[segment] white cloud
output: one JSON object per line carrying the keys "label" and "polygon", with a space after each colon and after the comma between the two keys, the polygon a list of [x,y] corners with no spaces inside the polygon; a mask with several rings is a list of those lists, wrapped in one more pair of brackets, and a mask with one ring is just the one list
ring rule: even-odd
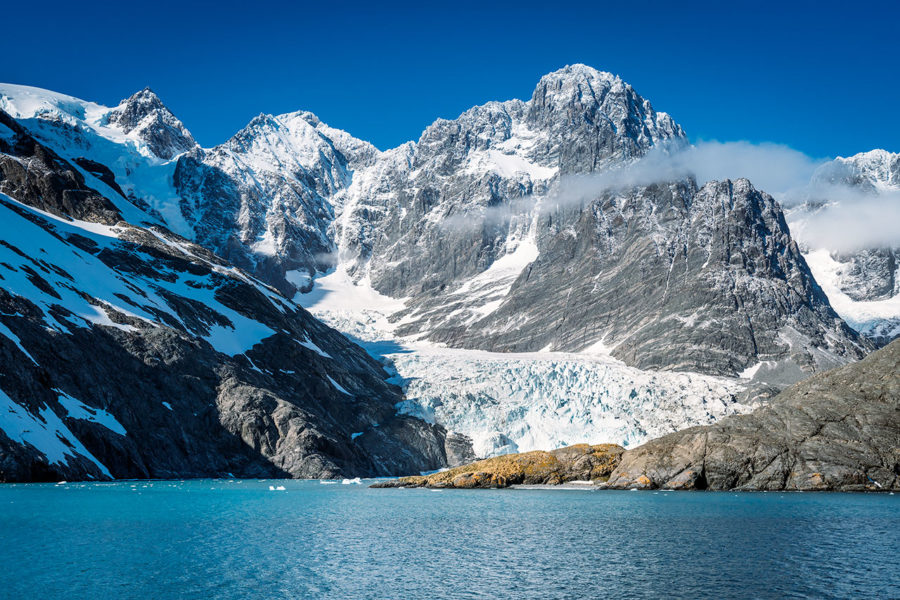
{"label": "white cloud", "polygon": [[801,206],[787,213],[792,234],[799,242],[813,250],[822,248],[839,253],[856,251],[864,248],[891,247],[900,247],[900,190],[876,193],[839,185],[812,185],[798,192],[794,199],[799,200],[805,191],[806,199],[825,203],[820,206]]}
{"label": "white cloud", "polygon": [[655,147],[639,160],[617,169],[594,175],[567,177],[561,182],[560,191],[563,198],[587,199],[608,191],[684,179],[692,176],[701,186],[708,181],[747,178],[759,189],[778,197],[808,185],[813,174],[825,161],[813,159],[803,153],[782,145],[768,143],[754,144],[747,142],[723,142],[711,141],[677,147]]}

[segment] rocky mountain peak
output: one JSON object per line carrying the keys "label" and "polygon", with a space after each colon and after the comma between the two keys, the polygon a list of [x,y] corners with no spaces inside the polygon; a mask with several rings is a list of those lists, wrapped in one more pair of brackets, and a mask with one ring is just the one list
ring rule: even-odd
{"label": "rocky mountain peak", "polygon": [[239,151],[239,149],[253,140],[270,133],[275,133],[280,129],[281,125],[272,114],[261,113],[252,119],[241,129],[225,142],[221,146],[234,151]]}
{"label": "rocky mountain peak", "polygon": [[667,141],[686,137],[682,128],[666,113],[658,112],[628,84],[618,77],[583,65],[571,65],[542,77],[535,89],[530,101],[525,122],[530,129],[548,131],[548,142],[536,148],[536,153],[557,158],[562,172],[591,172],[604,169],[612,164],[642,156],[651,146]]}
{"label": "rocky mountain peak", "polygon": [[151,152],[160,158],[167,160],[196,147],[197,143],[182,122],[169,110],[158,96],[148,86],[124,100],[108,114],[108,123],[119,126],[124,133],[133,135],[146,143]]}
{"label": "rocky mountain peak", "polygon": [[533,96],[543,89],[551,91],[551,96],[570,96],[574,93],[596,92],[605,88],[607,89],[615,85],[622,86],[628,86],[620,77],[608,72],[598,70],[592,67],[582,64],[572,64],[545,75],[541,78],[536,87]]}
{"label": "rocky mountain peak", "polygon": [[861,153],[848,157],[839,157],[819,167],[813,175],[813,182],[821,184],[836,184],[857,187],[868,192],[877,192],[883,190],[900,188],[900,153],[893,153],[880,149]]}
{"label": "rocky mountain peak", "polygon": [[125,100],[125,102],[134,105],[140,105],[142,104],[156,109],[165,108],[165,106],[159,97],[148,85]]}

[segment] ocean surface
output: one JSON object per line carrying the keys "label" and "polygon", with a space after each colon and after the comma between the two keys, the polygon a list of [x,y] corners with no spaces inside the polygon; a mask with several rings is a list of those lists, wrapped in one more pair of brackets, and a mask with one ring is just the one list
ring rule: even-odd
{"label": "ocean surface", "polygon": [[900,598],[900,494],[644,492],[549,489],[449,491],[370,489],[364,485],[311,481],[204,481],[0,485],[0,598],[399,598]]}

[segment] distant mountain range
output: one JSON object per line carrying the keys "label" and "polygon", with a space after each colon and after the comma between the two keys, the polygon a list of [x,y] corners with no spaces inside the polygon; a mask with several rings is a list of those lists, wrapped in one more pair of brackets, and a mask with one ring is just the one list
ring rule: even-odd
{"label": "distant mountain range", "polygon": [[[900,189],[900,155],[877,151],[823,165],[816,174],[822,193],[788,210],[747,180],[702,182],[689,177],[611,185],[603,178],[655,151],[676,152],[689,143],[682,128],[616,76],[577,64],[544,76],[528,101],[492,102],[430,126],[417,141],[384,151],[325,124],[309,112],[259,116],[222,145],[204,149],[152,91],[145,88],[113,109],[33,87],[0,85],[0,357],[0,456],[0,479],[209,476],[220,474],[311,477],[408,473],[457,463],[478,454],[490,454],[540,443],[635,441],[740,411],[813,373],[853,361],[900,335],[899,250],[886,245],[829,249],[791,236],[819,213],[848,200],[834,189],[878,199]],[[466,365],[503,360],[510,382],[541,371],[546,393],[534,389],[515,407],[498,391],[470,393],[476,376],[446,379],[441,363]],[[573,394],[584,398],[590,419],[547,400]],[[602,372],[607,398],[579,386]],[[367,352],[298,307],[298,303],[367,347]],[[438,348],[436,355],[409,353],[412,343]],[[580,379],[564,376],[591,356]],[[621,439],[588,440],[566,436],[610,434]]]}

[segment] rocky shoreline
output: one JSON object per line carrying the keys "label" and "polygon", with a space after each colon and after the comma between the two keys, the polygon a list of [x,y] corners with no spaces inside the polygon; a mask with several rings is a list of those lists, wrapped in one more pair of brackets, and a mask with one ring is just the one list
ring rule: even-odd
{"label": "rocky shoreline", "polygon": [[413,476],[372,484],[372,488],[405,488],[422,487],[434,489],[444,489],[505,488],[517,485],[559,485],[577,481],[602,481],[608,478],[618,464],[624,448],[614,444],[602,444],[598,445],[579,444],[546,452],[536,451],[494,457],[425,476]]}

